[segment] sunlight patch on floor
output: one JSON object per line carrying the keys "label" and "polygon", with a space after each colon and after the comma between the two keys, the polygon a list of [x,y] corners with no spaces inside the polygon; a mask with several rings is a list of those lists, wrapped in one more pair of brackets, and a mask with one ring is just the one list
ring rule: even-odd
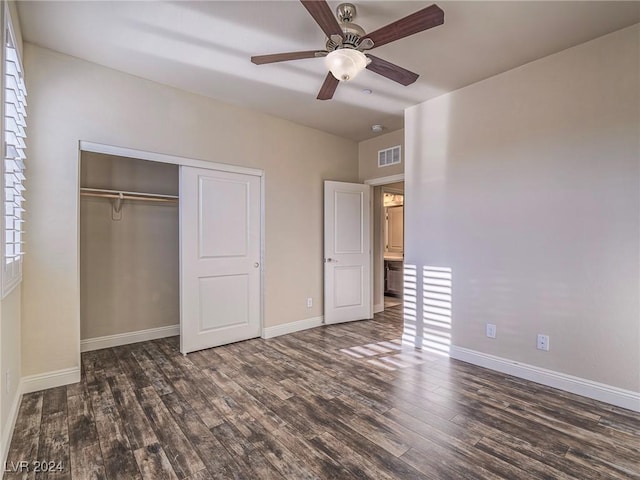
{"label": "sunlight patch on floor", "polygon": [[340,352],[354,359],[366,361],[369,364],[382,369],[392,371],[403,368],[406,368],[422,364],[426,361],[432,359],[427,355],[411,346],[407,345],[402,345],[401,339],[392,340],[340,349]]}

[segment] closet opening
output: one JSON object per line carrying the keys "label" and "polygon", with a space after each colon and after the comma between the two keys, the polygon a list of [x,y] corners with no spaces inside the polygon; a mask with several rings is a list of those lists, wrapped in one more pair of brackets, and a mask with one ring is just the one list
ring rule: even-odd
{"label": "closet opening", "polygon": [[258,337],[264,334],[263,313],[264,201],[265,197],[264,170],[80,141],[79,224],[80,306],[80,350],[84,352],[170,336],[180,335],[179,349],[182,354]]}
{"label": "closet opening", "polygon": [[81,352],[180,334],[179,169],[179,165],[86,151],[81,151],[80,166],[80,316]]}

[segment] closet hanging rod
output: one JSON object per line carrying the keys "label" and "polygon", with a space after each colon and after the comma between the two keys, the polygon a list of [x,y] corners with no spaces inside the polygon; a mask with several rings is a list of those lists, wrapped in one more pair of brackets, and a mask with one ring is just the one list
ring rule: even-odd
{"label": "closet hanging rod", "polygon": [[82,187],[80,193],[84,196],[89,196],[107,198],[118,199],[151,201],[177,203],[179,198],[178,196],[174,195],[157,194],[149,193],[101,189],[89,188]]}

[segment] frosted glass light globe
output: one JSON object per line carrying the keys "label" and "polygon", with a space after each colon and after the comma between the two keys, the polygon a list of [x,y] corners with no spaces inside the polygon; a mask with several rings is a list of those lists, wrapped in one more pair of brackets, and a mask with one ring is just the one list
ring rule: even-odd
{"label": "frosted glass light globe", "polygon": [[334,77],[340,81],[349,81],[356,77],[358,73],[365,69],[370,60],[360,51],[349,48],[342,48],[330,52],[325,58],[325,65],[330,70]]}

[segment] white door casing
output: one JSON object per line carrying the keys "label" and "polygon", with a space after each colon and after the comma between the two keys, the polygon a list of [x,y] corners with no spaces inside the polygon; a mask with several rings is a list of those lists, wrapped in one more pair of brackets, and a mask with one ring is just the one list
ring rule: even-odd
{"label": "white door casing", "polygon": [[261,177],[247,174],[180,166],[180,289],[181,313],[180,332],[180,350],[184,354],[194,351],[261,336]]}
{"label": "white door casing", "polygon": [[372,301],[370,190],[370,185],[329,181],[325,181],[324,188],[324,272],[325,284],[324,319],[327,324],[372,318],[373,314]]}

